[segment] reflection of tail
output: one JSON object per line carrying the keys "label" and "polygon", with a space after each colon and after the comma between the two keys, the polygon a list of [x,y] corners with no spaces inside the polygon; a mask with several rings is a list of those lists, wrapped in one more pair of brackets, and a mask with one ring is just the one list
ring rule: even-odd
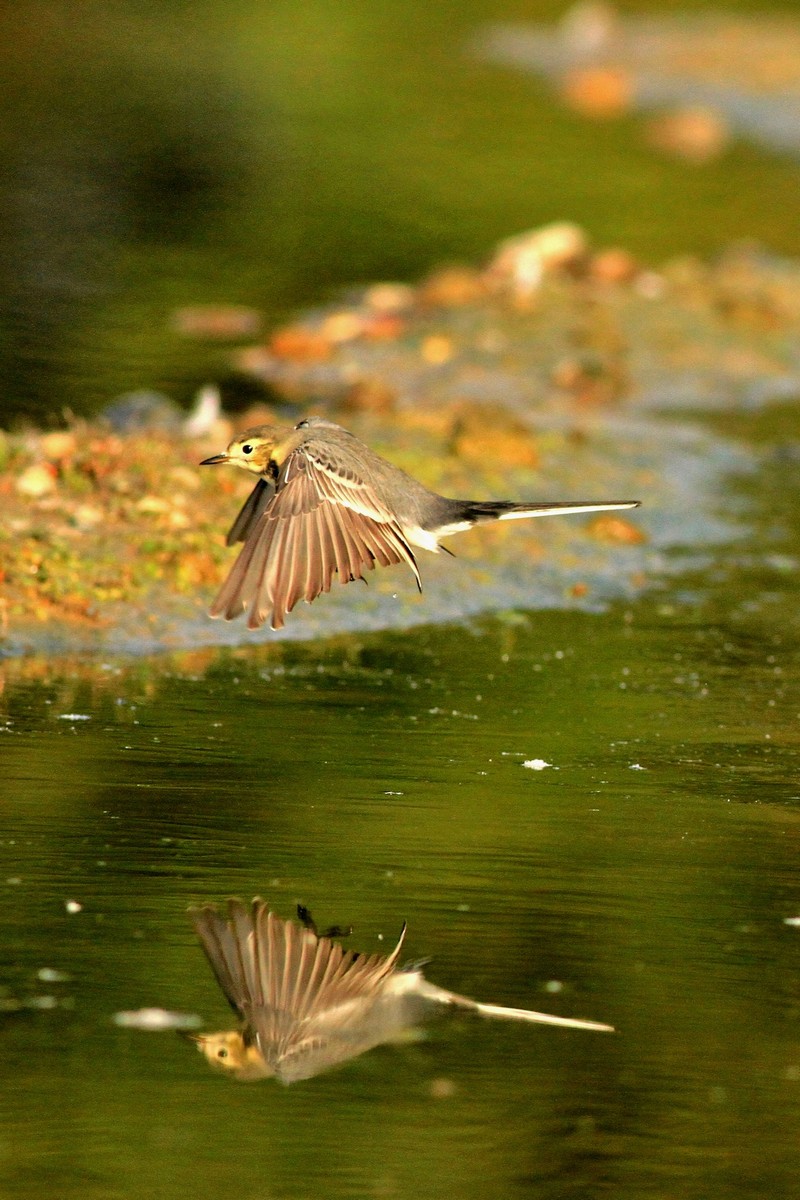
{"label": "reflection of tail", "polygon": [[418,976],[415,991],[420,995],[433,1002],[451,1006],[487,1017],[536,1023],[595,1031],[614,1032],[614,1027],[607,1024],[580,1019],[561,1017],[532,1010],[506,1007],[478,1002],[441,988]]}
{"label": "reflection of tail", "polygon": [[530,1010],[511,1008],[475,1002],[474,1009],[483,1016],[576,1028],[594,1031],[601,1031],[614,1032],[614,1027],[607,1024],[584,1020],[561,1017]]}

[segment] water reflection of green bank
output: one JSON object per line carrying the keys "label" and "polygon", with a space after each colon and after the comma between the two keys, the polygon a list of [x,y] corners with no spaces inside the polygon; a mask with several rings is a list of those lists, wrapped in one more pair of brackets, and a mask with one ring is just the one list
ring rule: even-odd
{"label": "water reflection of green bank", "polygon": [[[655,1178],[677,1185],[699,1177],[724,1196],[749,1194],[730,1174],[749,1176],[767,1156],[776,1187],[796,1168],[796,1149],[782,1131],[796,1120],[794,934],[781,920],[795,911],[796,682],[788,647],[734,626],[674,593],[604,616],[547,612],[525,620],[297,645],[113,664],[71,679],[23,660],[10,664],[2,772],[11,840],[4,845],[4,945],[14,947],[13,995],[55,990],[34,981],[43,964],[71,975],[55,992],[75,1005],[5,1017],[6,1061],[29,1099],[0,1102],[3,1127],[23,1117],[36,1136],[2,1169],[7,1194],[28,1198],[57,1183],[61,1195],[135,1195],[157,1178],[161,1196],[182,1195],[192,1174],[194,1192],[208,1197],[233,1184],[246,1193],[269,1179],[285,1195],[347,1195],[389,1184],[400,1197],[420,1190],[478,1196],[488,1177],[507,1194],[547,1193],[553,1179],[638,1196]],[[408,919],[410,956],[434,954],[437,982],[478,996],[606,1017],[620,1028],[609,1040],[457,1022],[434,1026],[424,1042],[377,1050],[346,1069],[290,1090],[215,1080],[180,1039],[112,1028],[113,1012],[151,1002],[202,1014],[211,1024],[228,1019],[184,914],[186,903],[260,891],[286,913],[301,898],[324,920],[353,922],[364,948],[382,949]],[[218,1145],[220,1118],[239,1130],[233,1159]],[[467,1136],[474,1150],[452,1169],[454,1147]],[[439,1078],[454,1083],[449,1099],[432,1098]],[[366,1123],[377,1159],[358,1143]],[[537,757],[552,765],[538,772],[522,765]],[[81,913],[65,914],[70,897],[84,904]]]}

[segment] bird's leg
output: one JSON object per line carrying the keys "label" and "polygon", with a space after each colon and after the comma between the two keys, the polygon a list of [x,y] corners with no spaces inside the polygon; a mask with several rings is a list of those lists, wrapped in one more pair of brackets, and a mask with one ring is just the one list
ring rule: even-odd
{"label": "bird's leg", "polygon": [[345,938],[351,936],[353,929],[352,925],[345,927],[338,925],[334,925],[320,933],[309,909],[301,904],[297,904],[297,915],[304,927],[308,929],[318,938],[322,937],[327,938]]}
{"label": "bird's leg", "polygon": [[318,929],[309,909],[302,904],[298,903],[296,907],[297,915],[304,928],[308,929],[317,937],[319,937]]}
{"label": "bird's leg", "polygon": [[347,938],[353,933],[353,926],[347,926],[333,925],[324,931],[320,936],[327,938]]}

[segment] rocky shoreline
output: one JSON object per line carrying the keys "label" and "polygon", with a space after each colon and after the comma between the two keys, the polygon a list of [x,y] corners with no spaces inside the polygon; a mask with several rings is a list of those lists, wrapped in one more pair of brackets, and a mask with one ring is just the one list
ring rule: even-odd
{"label": "rocky shoreline", "polygon": [[713,265],[686,258],[652,270],[619,248],[592,249],[584,232],[564,222],[502,243],[483,267],[443,267],[417,285],[377,284],[308,314],[235,355],[235,369],[265,383],[265,402],[238,414],[214,414],[199,427],[166,420],[119,433],[106,422],[71,421],[62,429],[0,432],[1,575],[0,653],[129,652],[275,639],[275,633],[249,634],[242,623],[210,622],[204,613],[233,556],[223,538],[250,484],[236,473],[200,471],[199,460],[223,448],[232,431],[263,421],[321,412],[347,426],[382,453],[445,494],[518,499],[642,499],[644,508],[629,518],[609,515],[533,522],[523,528],[475,531],[455,545],[456,563],[425,555],[421,565],[426,589],[421,599],[399,570],[376,572],[368,588],[343,587],[294,614],[279,637],[301,638],[454,619],[501,608],[593,607],[637,593],[668,571],[676,548],[694,553],[742,533],[720,502],[727,477],[756,467],[754,451],[693,419],[697,413],[729,411],[795,397],[800,389],[800,264],[772,258],[752,247],[735,247]]}

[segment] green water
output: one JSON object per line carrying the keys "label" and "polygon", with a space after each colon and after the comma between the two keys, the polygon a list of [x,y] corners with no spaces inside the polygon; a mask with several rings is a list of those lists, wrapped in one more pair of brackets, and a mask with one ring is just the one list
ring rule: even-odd
{"label": "green water", "polygon": [[[798,934],[783,918],[800,915],[798,875],[796,616],[790,633],[762,615],[737,615],[721,594],[690,603],[678,593],[600,616],[564,613],[300,647],[249,649],[126,663],[15,666],[9,673],[0,778],[3,797],[1,967],[7,997],[53,996],[56,1008],[8,1013],[0,1027],[5,1085],[0,1096],[0,1180],[8,1197],[271,1196],[596,1196],[792,1196],[797,1175],[800,1104]],[[197,1052],[174,1034],[116,1029],[112,1013],[149,1004],[200,1014],[211,1029],[231,1022],[183,911],[192,902],[260,892],[285,916],[302,899],[321,919],[354,924],[353,946],[386,947],[409,920],[408,953],[433,959],[426,972],[437,982],[476,997],[612,1022],[615,1036],[511,1026],[461,1018],[432,1025],[425,1040],[376,1050],[335,1073],[294,1086],[237,1084],[210,1074]],[[62,984],[36,980],[43,966],[69,974]],[[538,772],[522,765],[538,757],[552,765]],[[442,1079],[453,1095],[433,1097]]]}

